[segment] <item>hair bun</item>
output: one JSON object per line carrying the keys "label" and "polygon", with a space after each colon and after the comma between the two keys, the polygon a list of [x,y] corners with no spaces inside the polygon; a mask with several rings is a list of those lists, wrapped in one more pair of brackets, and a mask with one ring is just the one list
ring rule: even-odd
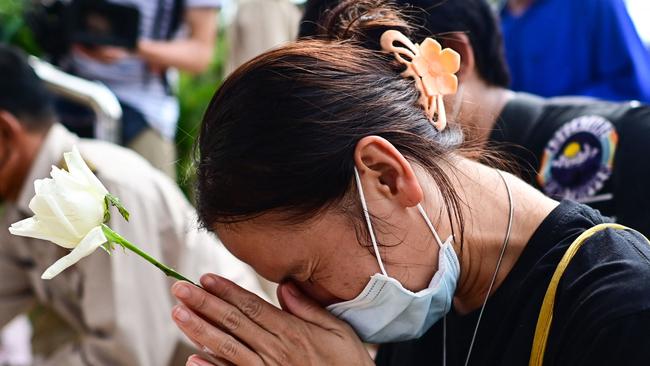
{"label": "hair bun", "polygon": [[327,12],[324,17],[322,35],[331,40],[355,42],[368,49],[381,50],[380,39],[383,33],[388,30],[397,30],[408,36],[412,34],[413,28],[409,24],[405,17],[391,1],[381,0],[343,0],[338,5]]}

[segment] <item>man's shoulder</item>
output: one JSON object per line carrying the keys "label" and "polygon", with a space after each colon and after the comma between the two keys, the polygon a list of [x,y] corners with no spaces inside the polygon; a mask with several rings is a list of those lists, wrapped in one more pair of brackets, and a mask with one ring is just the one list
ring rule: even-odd
{"label": "man's shoulder", "polygon": [[157,190],[156,188],[163,186],[167,187],[175,185],[173,181],[155,168],[141,156],[129,149],[117,145],[102,141],[82,139],[79,143],[79,149],[81,153],[109,191],[117,189],[122,191],[126,190],[133,191],[145,194]]}
{"label": "man's shoulder", "polygon": [[597,100],[577,100],[569,98],[549,99],[545,104],[534,132],[530,135],[529,146],[540,151],[564,147],[569,143],[580,140],[581,145],[592,145],[607,152],[626,155],[628,150],[643,156],[650,152],[650,146],[647,142],[650,137],[650,106],[635,101],[623,102],[612,102]]}
{"label": "man's shoulder", "polygon": [[558,97],[545,100],[543,118],[564,122],[568,121],[567,117],[577,117],[587,115],[597,115],[602,116],[611,120],[615,123],[619,120],[623,119],[638,118],[647,118],[650,114],[650,106],[641,103],[636,101],[616,102],[602,100],[586,97]]}
{"label": "man's shoulder", "polygon": [[563,142],[568,141],[577,136],[586,136],[591,139],[598,140],[613,138],[629,132],[636,133],[635,129],[642,126],[641,124],[649,125],[650,117],[650,106],[641,105],[637,102],[611,102],[593,99],[569,97],[549,99],[545,102],[534,129],[529,136],[530,145],[539,148],[548,148],[550,142]]}

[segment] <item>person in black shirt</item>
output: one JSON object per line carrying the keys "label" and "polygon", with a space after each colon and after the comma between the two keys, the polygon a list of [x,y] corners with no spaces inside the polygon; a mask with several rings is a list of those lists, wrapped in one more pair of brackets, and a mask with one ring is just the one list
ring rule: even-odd
{"label": "person in black shirt", "polygon": [[[560,283],[553,314],[553,323],[543,365],[646,365],[650,360],[650,337],[646,331],[650,326],[650,298],[647,285],[650,280],[650,246],[642,235],[633,231],[606,230],[595,234],[587,240],[571,262]],[[470,359],[472,365],[528,365],[534,331],[541,303],[553,272],[570,244],[585,230],[604,222],[604,218],[591,208],[569,201],[563,201],[541,224],[504,281],[487,302]],[[377,365],[441,365],[443,351],[442,322],[438,322],[421,338],[414,341],[383,345],[379,350],[376,360]],[[464,365],[480,308],[465,314],[453,310],[447,317],[447,365]]]}
{"label": "person in black shirt", "polygon": [[546,100],[533,95],[519,93],[511,99],[495,122],[488,143],[504,152],[518,164],[520,176],[551,197],[572,199],[589,205],[620,223],[638,230],[646,235],[650,236],[650,192],[647,188],[650,184],[650,169],[644,158],[650,154],[650,145],[646,142],[650,134],[650,107],[635,102],[615,103],[593,100],[578,100],[571,98],[557,98]]}
{"label": "person in black shirt", "polygon": [[[456,123],[443,127],[440,113],[432,119],[420,103],[430,92],[414,87],[418,80],[430,87],[417,69],[414,80],[403,76],[403,63],[391,53],[377,51],[378,39],[387,48],[414,38],[407,21],[379,0],[353,0],[336,7],[326,22],[330,38],[295,42],[263,54],[235,71],[216,93],[207,110],[198,143],[197,206],[204,226],[216,232],[227,248],[269,280],[281,283],[278,292],[282,311],[219,277],[206,274],[199,287],[177,282],[171,290],[182,303],[171,314],[179,327],[195,342],[226,365],[374,365],[361,340],[382,344],[376,362],[381,365],[462,365],[468,357],[470,365],[537,365],[540,355],[545,365],[650,364],[649,310],[650,306],[650,243],[636,231],[608,223],[595,209],[570,201],[557,202],[516,177],[477,162],[462,145],[463,133]],[[425,76],[441,77],[435,70],[436,55],[446,55],[444,70],[454,69],[455,54],[438,49],[431,39],[410,60],[426,59]],[[191,364],[210,365],[201,357],[192,357]]]}
{"label": "person in black shirt", "polygon": [[[637,102],[613,103],[592,99],[571,97],[547,99],[524,93],[515,93],[507,89],[510,82],[499,23],[486,0],[397,0],[399,7],[418,26],[416,40],[439,34],[438,41],[461,54],[462,65],[459,77],[461,88],[456,97],[448,97],[447,104],[458,122],[463,124],[471,138],[502,153],[516,164],[516,174],[554,199],[570,199],[587,204],[621,223],[650,236],[650,171],[644,159],[650,154],[650,107]],[[322,23],[330,8],[341,0],[309,0],[300,28],[300,37],[326,37]]]}

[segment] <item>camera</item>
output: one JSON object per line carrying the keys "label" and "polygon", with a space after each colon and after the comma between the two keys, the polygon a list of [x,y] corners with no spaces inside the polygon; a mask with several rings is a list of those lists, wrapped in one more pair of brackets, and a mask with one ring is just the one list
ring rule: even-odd
{"label": "camera", "polygon": [[70,5],[68,18],[70,22],[70,42],[81,44],[88,47],[99,46],[115,46],[130,49],[136,49],[140,24],[140,11],[134,6],[111,3],[105,0],[76,0]]}
{"label": "camera", "polygon": [[72,44],[80,44],[90,48],[98,46],[112,46],[135,49],[139,37],[141,17],[139,10],[135,6],[112,3],[106,0],[75,0],[71,1],[55,0],[34,2],[26,15],[27,22],[34,35],[37,42],[47,56],[55,62],[68,53]]}

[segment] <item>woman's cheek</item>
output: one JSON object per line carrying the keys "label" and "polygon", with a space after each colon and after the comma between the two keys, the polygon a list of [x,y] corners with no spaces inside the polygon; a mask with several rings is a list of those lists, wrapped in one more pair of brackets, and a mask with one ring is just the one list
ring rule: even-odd
{"label": "woman's cheek", "polygon": [[334,295],[329,291],[327,290],[317,282],[311,282],[307,281],[303,282],[296,282],[292,282],[305,294],[311,298],[324,307],[337,303],[344,301],[346,301]]}

